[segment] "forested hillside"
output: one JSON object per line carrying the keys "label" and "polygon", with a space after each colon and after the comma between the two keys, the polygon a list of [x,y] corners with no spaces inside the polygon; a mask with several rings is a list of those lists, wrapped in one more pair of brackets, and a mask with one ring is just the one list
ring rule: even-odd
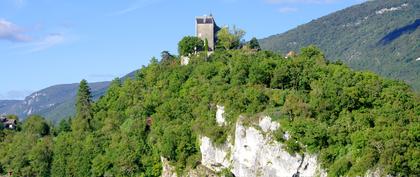
{"label": "forested hillside", "polygon": [[[281,56],[268,51],[238,50],[217,51],[208,58],[201,54],[192,57],[189,65],[181,66],[179,58],[170,55],[159,61],[153,58],[149,65],[140,69],[135,78],[123,82],[117,79],[112,82],[106,94],[96,102],[92,102],[92,96],[85,80],[81,82],[76,103],[77,116],[67,121],[62,121],[56,128],[48,124],[43,118],[35,116],[30,117],[19,127],[18,131],[2,130],[0,140],[0,173],[5,174],[10,172],[17,176],[160,176],[162,168],[161,155],[169,160],[179,174],[200,164],[200,154],[197,138],[201,135],[209,136],[215,143],[222,144],[233,131],[236,120],[241,115],[250,120],[257,114],[265,114],[280,122],[282,126],[277,133],[278,141],[286,143],[289,153],[300,153],[305,150],[319,155],[322,167],[326,169],[329,176],[347,175],[351,176],[362,175],[369,169],[379,168],[385,174],[408,176],[414,176],[420,173],[419,131],[420,103],[419,97],[405,83],[382,78],[370,72],[356,72],[344,65],[326,61],[323,54],[315,47],[303,48],[298,56],[286,59]],[[217,104],[225,105],[227,125],[218,127],[214,118]],[[281,137],[287,131],[291,137],[288,141]]]}
{"label": "forested hillside", "polygon": [[312,44],[316,45],[324,51],[328,59],[342,61],[357,70],[370,70],[383,76],[406,81],[409,85],[413,86],[416,90],[420,90],[420,60],[416,60],[420,58],[420,1],[416,0],[374,0],[350,7],[315,20],[284,33],[276,35],[260,40],[261,46],[264,49],[278,52],[284,55],[290,51],[297,51],[301,48]]}
{"label": "forested hillside", "polygon": [[[33,93],[25,98],[25,100],[0,100],[0,114],[14,114],[23,120],[27,117],[31,115],[39,115],[43,116],[48,120],[54,123],[57,123],[61,120],[75,115],[75,105],[76,95],[78,88],[79,84],[75,83],[73,84],[69,84],[55,85],[38,91]],[[103,96],[108,88],[110,81],[106,81],[104,82],[98,82],[90,83],[89,85],[91,89],[93,99],[96,100]],[[122,80],[134,77],[134,72],[132,72],[121,78]]]}

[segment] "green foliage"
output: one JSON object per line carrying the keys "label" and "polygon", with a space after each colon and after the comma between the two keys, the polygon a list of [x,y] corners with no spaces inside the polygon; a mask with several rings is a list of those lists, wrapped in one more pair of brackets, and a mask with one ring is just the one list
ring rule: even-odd
{"label": "green foliage", "polygon": [[207,53],[209,49],[208,41],[206,38],[204,41],[204,52]]}
{"label": "green foliage", "polygon": [[257,39],[258,38],[253,37],[250,41],[249,44],[251,49],[257,50],[261,50],[260,44],[259,43]]}
{"label": "green foliage", "polygon": [[69,121],[70,121],[70,119],[66,120],[68,119],[62,119],[58,125],[57,133],[66,132],[72,131],[71,130],[71,125]]}
{"label": "green foliage", "polygon": [[77,95],[76,102],[76,116],[74,120],[72,122],[72,127],[74,131],[87,131],[91,129],[92,111],[92,105],[91,107],[92,101],[90,89],[86,80],[82,80],[80,83],[79,88]]}
{"label": "green foliage", "polygon": [[43,136],[48,135],[50,132],[50,127],[47,123],[43,117],[37,116],[32,116],[28,118],[27,118],[23,124],[22,129],[26,132],[28,133],[37,135],[42,137]]}
{"label": "green foliage", "polygon": [[219,49],[226,50],[235,49],[239,48],[241,44],[241,40],[244,35],[245,35],[245,31],[244,31],[235,27],[232,29],[227,28],[229,27],[224,27],[220,29],[217,34],[217,41],[216,48]]}
{"label": "green foliage", "polygon": [[191,54],[197,51],[202,51],[204,48],[204,41],[197,37],[189,36],[185,36],[178,44],[178,51],[180,55],[186,56],[189,54]]}
{"label": "green foliage", "polygon": [[0,151],[0,165],[2,173],[12,172],[14,176],[50,176],[51,163],[53,158],[53,140],[49,133],[49,127],[44,118],[37,116],[32,116],[24,122],[22,130],[18,132],[14,131],[8,133],[0,143],[1,148]]}
{"label": "green foliage", "polygon": [[[55,137],[46,131],[49,126],[42,118],[35,116],[24,122],[21,131],[1,130],[0,173],[4,174],[11,171],[18,176],[161,176],[161,157],[167,158],[180,175],[196,167],[200,160],[198,137],[207,135],[215,144],[223,144],[234,131],[235,124],[240,116],[246,121],[251,122],[256,115],[267,114],[282,125],[281,129],[274,133],[276,140],[284,142],[286,150],[292,153],[308,152],[319,154],[319,160],[330,176],[362,176],[370,169],[379,168],[386,174],[407,176],[419,174],[419,136],[420,98],[404,83],[385,79],[369,72],[355,72],[343,65],[326,62],[323,54],[317,47],[311,46],[302,50],[300,55],[287,59],[268,51],[223,50],[215,51],[205,62],[200,54],[191,56],[190,65],[183,66],[172,62],[159,62],[154,58],[147,67],[140,69],[135,78],[124,81],[115,78],[105,95],[95,103],[90,100],[89,87],[82,81],[77,103],[78,111],[77,117],[61,122]],[[218,126],[215,119],[217,105],[225,106],[226,125]],[[178,60],[175,56],[167,56],[167,61]],[[229,170],[224,170],[223,174],[230,175]],[[283,139],[287,132],[289,139]]]}

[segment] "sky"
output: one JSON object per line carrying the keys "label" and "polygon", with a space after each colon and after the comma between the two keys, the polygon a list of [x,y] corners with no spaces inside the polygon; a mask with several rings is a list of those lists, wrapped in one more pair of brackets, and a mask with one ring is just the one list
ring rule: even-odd
{"label": "sky", "polygon": [[212,13],[219,26],[235,26],[246,31],[245,39],[248,40],[253,37],[262,38],[281,33],[320,17],[356,4],[362,3],[362,0],[117,0],[19,0],[0,0],[0,100],[15,99],[22,99],[35,91],[57,84],[76,83],[83,79],[93,82],[111,80],[116,77],[121,77],[128,73],[148,64],[152,56],[159,57],[161,52],[165,50],[177,54],[177,44],[182,37],[195,34],[195,17]]}

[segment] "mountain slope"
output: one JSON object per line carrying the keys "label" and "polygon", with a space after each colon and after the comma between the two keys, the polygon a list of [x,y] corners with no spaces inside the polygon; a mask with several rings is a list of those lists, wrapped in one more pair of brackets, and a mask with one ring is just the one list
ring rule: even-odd
{"label": "mountain slope", "polygon": [[[75,111],[75,100],[77,92],[78,87],[79,83],[74,83],[72,84],[65,84],[52,86],[33,93],[27,97],[23,100],[0,100],[0,114],[13,114],[18,115],[21,119],[25,119],[28,116],[34,114],[40,115],[45,117],[53,122],[57,122],[64,118],[74,115]],[[92,94],[94,100],[98,99],[103,95],[104,95],[109,86],[110,82],[106,81],[107,82],[97,82],[89,84]],[[121,78],[124,80],[128,78],[133,78],[136,71],[134,71]]]}
{"label": "mountain slope", "polygon": [[339,59],[353,68],[360,70],[371,70],[381,75],[391,78],[403,80],[407,82],[417,90],[420,90],[420,61],[415,60],[420,57],[420,1],[416,0],[377,0],[375,1],[370,1],[341,10],[313,21],[281,34],[271,36],[260,41],[262,48],[282,53],[286,53],[290,51],[296,51],[302,47],[314,44],[321,48],[329,59]]}
{"label": "mountain slope", "polygon": [[[46,117],[53,121],[72,115],[74,112],[74,102],[76,94],[77,94],[78,84],[69,84],[57,85],[46,88],[36,92],[30,95],[23,100],[11,101],[0,101],[5,103],[3,107],[0,107],[0,113],[5,114],[14,114],[18,115],[22,119],[23,119],[30,115],[34,114],[38,114]],[[99,82],[90,84],[91,89],[93,94],[98,95],[97,98],[105,92],[110,82]]]}

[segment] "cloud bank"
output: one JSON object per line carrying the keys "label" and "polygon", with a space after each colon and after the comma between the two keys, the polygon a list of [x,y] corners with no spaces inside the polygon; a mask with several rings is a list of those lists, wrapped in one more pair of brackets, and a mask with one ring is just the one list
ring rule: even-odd
{"label": "cloud bank", "polygon": [[13,42],[27,42],[31,40],[30,36],[26,35],[21,28],[11,22],[8,21],[3,19],[0,19],[0,40],[5,40]]}
{"label": "cloud bank", "polygon": [[16,43],[20,43],[11,47],[11,49],[19,49],[23,48],[28,52],[26,53],[31,53],[40,51],[45,50],[60,44],[64,43],[67,39],[63,33],[49,33],[36,37],[30,36],[25,33],[20,27],[9,21],[0,18],[0,41],[3,40]]}

